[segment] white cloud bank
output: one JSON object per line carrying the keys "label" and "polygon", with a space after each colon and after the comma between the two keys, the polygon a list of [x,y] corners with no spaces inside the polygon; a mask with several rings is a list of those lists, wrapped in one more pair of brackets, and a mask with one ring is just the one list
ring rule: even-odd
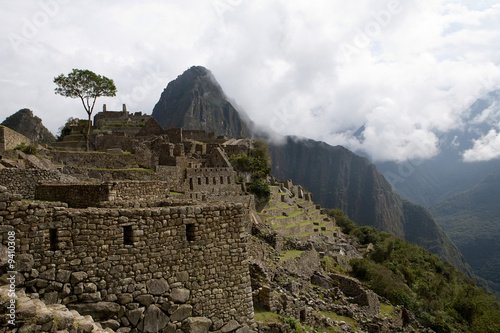
{"label": "white cloud bank", "polygon": [[[4,4],[0,17],[0,120],[24,107],[32,109],[54,133],[69,116],[84,117],[78,101],[54,95],[53,77],[76,68],[87,68],[115,80],[118,90],[117,98],[98,100],[117,110],[125,102],[131,110],[150,113],[166,84],[192,65],[203,65],[211,70],[228,95],[236,101],[257,124],[287,134],[301,135],[367,153],[374,161],[430,158],[440,152],[437,134],[462,128],[468,106],[476,99],[500,86],[500,5],[493,1],[418,0],[359,1],[231,0],[135,1],[105,2],[94,0],[75,3],[65,0],[44,0],[28,2],[0,0]],[[499,154],[482,154],[488,158],[499,158],[500,150],[491,132],[475,142],[471,152],[465,152],[464,157],[489,149]],[[352,137],[353,133],[364,124],[365,130],[362,140]]]}

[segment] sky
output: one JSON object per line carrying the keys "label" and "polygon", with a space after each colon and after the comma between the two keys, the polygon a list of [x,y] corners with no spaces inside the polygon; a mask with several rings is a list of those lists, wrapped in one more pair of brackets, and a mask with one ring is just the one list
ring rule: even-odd
{"label": "sky", "polygon": [[[465,128],[470,106],[475,100],[500,87],[500,2],[485,0],[472,1],[432,0],[333,1],[329,0],[304,1],[288,0],[143,0],[76,1],[64,0],[12,1],[0,0],[0,121],[22,108],[30,108],[55,135],[69,117],[87,118],[79,100],[54,95],[53,77],[69,73],[73,68],[88,69],[114,80],[117,87],[117,97],[97,99],[96,113],[105,103],[108,110],[120,110],[125,103],[129,111],[150,114],[166,85],[191,66],[200,65],[210,69],[227,94],[256,125],[284,135],[297,135],[344,146],[367,156],[374,162],[431,158],[440,152],[440,135]],[[492,130],[480,134],[462,154],[468,162],[500,158],[500,122],[494,120]],[[363,135],[354,135],[363,126]]]}

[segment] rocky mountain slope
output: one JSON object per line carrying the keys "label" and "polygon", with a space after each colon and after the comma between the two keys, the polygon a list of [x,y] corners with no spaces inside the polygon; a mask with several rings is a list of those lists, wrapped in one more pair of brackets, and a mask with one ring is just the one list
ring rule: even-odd
{"label": "rocky mountain slope", "polygon": [[398,237],[406,239],[431,251],[472,277],[472,272],[459,251],[424,208],[402,200],[392,189],[387,181],[367,159],[359,156],[340,146],[333,147],[325,143],[306,139],[300,139],[288,137],[283,145],[271,145],[273,173],[278,179],[292,179],[309,190],[315,195],[314,200],[324,207],[339,208],[359,224],[373,226],[380,230],[392,233]]}
{"label": "rocky mountain slope", "polygon": [[500,235],[500,207],[497,201],[500,196],[500,173],[487,177],[484,181],[470,189],[454,195],[434,205],[430,210],[445,231],[459,248],[475,272],[496,295],[500,295],[500,278],[498,274],[500,270],[500,243],[498,239]]}
{"label": "rocky mountain slope", "polygon": [[229,137],[236,138],[249,135],[249,131],[241,119],[239,114],[227,99],[219,84],[215,80],[211,72],[205,68],[200,66],[194,66],[187,70],[175,80],[169,83],[161,95],[160,99],[153,109],[152,115],[162,127],[166,128],[171,125],[174,127],[180,127],[191,130],[201,130],[212,131],[219,135],[225,135]]}
{"label": "rocky mountain slope", "polygon": [[[462,271],[472,275],[460,252],[444,234],[432,219],[426,219],[426,231],[419,227],[421,222],[415,218],[405,218],[404,206],[398,195],[393,192],[391,186],[370,162],[342,147],[333,147],[325,143],[311,140],[287,137],[284,144],[271,144],[273,174],[279,179],[291,179],[313,193],[315,201],[327,208],[340,208],[359,224],[370,225],[382,230],[390,232],[399,237],[408,237],[433,251]],[[162,126],[174,125],[188,129],[205,129],[230,137],[248,134],[247,127],[238,115],[238,111],[231,106],[222,90],[211,73],[203,67],[191,67],[175,80],[169,83],[153,111],[153,115]],[[227,112],[221,112],[224,106],[228,107]],[[425,237],[418,234],[425,231]]]}
{"label": "rocky mountain slope", "polygon": [[17,112],[6,118],[1,124],[27,137],[37,143],[42,145],[51,143],[55,141],[54,135],[42,124],[42,120],[38,117],[34,115],[32,111],[28,109],[22,109]]}

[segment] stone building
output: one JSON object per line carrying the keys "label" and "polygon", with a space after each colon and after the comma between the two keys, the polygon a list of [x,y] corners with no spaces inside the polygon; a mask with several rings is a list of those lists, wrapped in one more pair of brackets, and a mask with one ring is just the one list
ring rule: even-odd
{"label": "stone building", "polygon": [[174,331],[181,329],[186,332],[196,326],[204,331],[233,331],[239,328],[254,328],[252,298],[246,245],[245,226],[249,209],[242,204],[215,203],[134,208],[121,207],[72,209],[62,202],[24,202],[19,195],[13,195],[0,186],[0,237],[2,246],[6,247],[9,233],[15,232],[16,243],[17,287],[38,295],[47,304],[61,303],[84,315],[91,314],[96,321],[116,321],[120,326],[134,328],[141,332]]}

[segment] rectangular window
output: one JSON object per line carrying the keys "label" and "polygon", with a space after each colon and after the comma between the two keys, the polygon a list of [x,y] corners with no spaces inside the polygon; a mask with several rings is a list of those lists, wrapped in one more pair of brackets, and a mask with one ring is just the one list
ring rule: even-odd
{"label": "rectangular window", "polygon": [[209,177],[206,177],[206,185],[209,185]]}
{"label": "rectangular window", "polygon": [[192,224],[187,224],[185,225],[186,229],[186,237],[187,241],[191,242],[195,240],[195,224],[191,223]]}
{"label": "rectangular window", "polygon": [[223,184],[223,176],[220,176],[220,184]]}
{"label": "rectangular window", "polygon": [[229,175],[227,178],[227,183],[230,184],[231,184],[231,179]]}
{"label": "rectangular window", "polygon": [[58,242],[57,229],[49,229],[49,230],[50,250],[54,251],[58,249]]}
{"label": "rectangular window", "polygon": [[133,245],[132,234],[132,226],[124,226],[123,229],[123,237],[124,245]]}
{"label": "rectangular window", "polygon": [[201,185],[201,178],[198,178],[198,185]]}

